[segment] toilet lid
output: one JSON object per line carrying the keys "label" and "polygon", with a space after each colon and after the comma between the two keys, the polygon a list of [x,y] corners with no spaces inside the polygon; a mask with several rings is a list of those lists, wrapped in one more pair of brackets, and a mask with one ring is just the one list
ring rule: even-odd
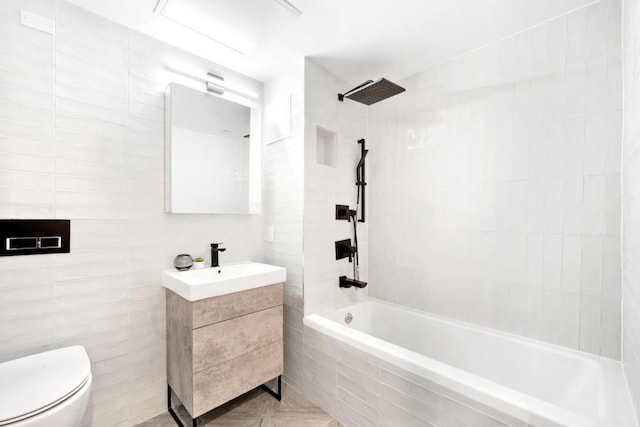
{"label": "toilet lid", "polygon": [[29,356],[5,362],[0,364],[0,425],[37,414],[63,401],[73,394],[84,385],[90,375],[90,362],[84,348],[80,346],[72,346]]}

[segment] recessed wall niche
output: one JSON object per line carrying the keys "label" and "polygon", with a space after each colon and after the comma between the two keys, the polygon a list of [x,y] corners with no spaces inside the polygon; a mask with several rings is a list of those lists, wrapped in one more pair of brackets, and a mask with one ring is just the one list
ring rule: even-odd
{"label": "recessed wall niche", "polygon": [[336,132],[316,126],[316,163],[332,167],[337,167],[337,153]]}

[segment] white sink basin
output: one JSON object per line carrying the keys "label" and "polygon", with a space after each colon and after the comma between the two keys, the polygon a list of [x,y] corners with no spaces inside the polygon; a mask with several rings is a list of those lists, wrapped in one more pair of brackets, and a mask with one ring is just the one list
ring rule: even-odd
{"label": "white sink basin", "polygon": [[195,301],[255,288],[285,281],[286,277],[286,268],[248,261],[226,264],[218,267],[184,271],[172,270],[166,270],[162,272],[162,285],[189,301]]}

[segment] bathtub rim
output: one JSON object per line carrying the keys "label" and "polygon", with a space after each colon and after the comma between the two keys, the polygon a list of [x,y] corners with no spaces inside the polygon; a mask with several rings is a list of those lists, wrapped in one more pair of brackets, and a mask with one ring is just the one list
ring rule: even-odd
{"label": "bathtub rim", "polygon": [[[615,378],[620,362],[600,356],[582,352],[577,350],[459,320],[374,298],[370,297],[336,309],[308,315],[303,318],[304,325],[363,351],[367,352],[384,361],[442,386],[495,410],[528,423],[556,423],[563,425],[591,427],[600,426],[602,422],[616,421],[610,417],[615,417],[614,408],[610,406],[605,418],[593,418],[559,406],[437,360],[375,337],[329,318],[331,314],[344,311],[368,303],[377,303],[393,307],[423,317],[484,333],[496,335],[528,345],[542,347],[546,350],[598,365],[605,372],[602,393],[606,394],[608,390],[617,389],[619,385]],[[625,396],[617,401],[619,411],[624,411],[625,415],[621,419],[623,426],[636,426],[629,393],[625,378],[623,378]]]}

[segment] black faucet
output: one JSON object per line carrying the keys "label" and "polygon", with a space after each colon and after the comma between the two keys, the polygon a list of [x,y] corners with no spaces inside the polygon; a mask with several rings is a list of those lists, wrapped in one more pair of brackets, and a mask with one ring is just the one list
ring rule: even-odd
{"label": "black faucet", "polygon": [[226,248],[222,248],[218,246],[223,244],[221,243],[211,243],[211,267],[218,267],[219,265],[219,257],[218,253],[226,250]]}

